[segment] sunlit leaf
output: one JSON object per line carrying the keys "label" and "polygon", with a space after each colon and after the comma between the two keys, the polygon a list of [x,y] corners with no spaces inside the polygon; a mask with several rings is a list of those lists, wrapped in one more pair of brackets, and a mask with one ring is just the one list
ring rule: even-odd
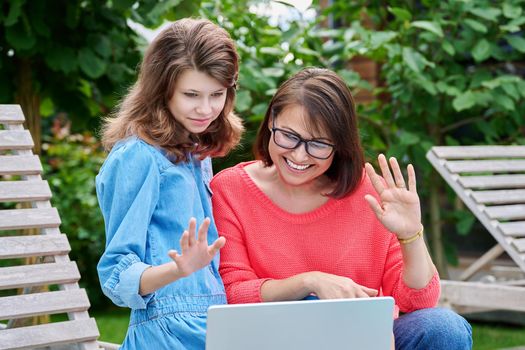
{"label": "sunlit leaf", "polygon": [[475,15],[490,21],[497,21],[498,18],[502,11],[500,9],[489,7],[491,8],[478,8],[470,9],[469,11]]}
{"label": "sunlit leaf", "polygon": [[470,19],[465,19],[464,22],[466,24],[471,28],[476,31],[482,33],[487,33],[488,30],[486,26],[482,23],[478,21]]}
{"label": "sunlit leaf", "polygon": [[439,37],[443,37],[444,36],[443,31],[439,23],[428,21],[415,21],[411,23],[411,26],[414,27],[426,30],[433,33]]}
{"label": "sunlit leaf", "polygon": [[246,90],[242,90],[237,93],[236,100],[236,111],[240,112],[244,112],[250,108],[252,103],[252,99],[249,91]]}
{"label": "sunlit leaf", "polygon": [[459,112],[460,111],[470,108],[475,105],[475,98],[472,92],[468,91],[458,96],[453,100],[452,104],[455,110]]}
{"label": "sunlit leaf", "polygon": [[485,39],[481,39],[474,47],[472,50],[472,55],[474,59],[478,62],[482,61],[490,57],[491,51],[491,46],[489,42]]}
{"label": "sunlit leaf", "polygon": [[396,18],[402,21],[410,21],[412,18],[412,16],[410,12],[402,8],[394,7],[388,7],[388,11],[392,13]]}
{"label": "sunlit leaf", "polygon": [[516,18],[520,17],[523,11],[522,7],[518,6],[513,6],[515,5],[505,2],[504,2],[502,7],[503,11],[503,15],[508,18]]}
{"label": "sunlit leaf", "polygon": [[444,51],[448,53],[449,55],[453,56],[455,54],[455,50],[453,46],[450,42],[446,41],[443,41],[442,43],[442,47]]}
{"label": "sunlit leaf", "polygon": [[519,36],[513,36],[515,35],[511,36],[507,36],[506,38],[509,44],[513,47],[520,52],[525,53],[525,40],[523,37]]}

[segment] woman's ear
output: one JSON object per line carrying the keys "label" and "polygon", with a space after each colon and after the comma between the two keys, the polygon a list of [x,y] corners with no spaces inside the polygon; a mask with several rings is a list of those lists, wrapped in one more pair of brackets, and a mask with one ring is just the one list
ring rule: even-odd
{"label": "woman's ear", "polygon": [[269,131],[270,129],[270,132],[273,127],[273,117],[270,117],[268,120],[268,126],[267,124]]}

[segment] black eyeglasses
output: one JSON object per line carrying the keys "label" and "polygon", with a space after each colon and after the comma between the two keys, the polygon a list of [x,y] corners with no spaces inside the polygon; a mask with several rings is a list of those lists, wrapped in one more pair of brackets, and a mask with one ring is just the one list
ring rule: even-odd
{"label": "black eyeglasses", "polygon": [[325,159],[329,158],[332,154],[335,146],[331,144],[322,141],[314,140],[306,140],[294,133],[278,128],[273,125],[271,129],[273,135],[273,139],[276,144],[281,147],[287,149],[295,149],[303,143],[305,144],[305,149],[308,154],[314,158],[321,159]]}

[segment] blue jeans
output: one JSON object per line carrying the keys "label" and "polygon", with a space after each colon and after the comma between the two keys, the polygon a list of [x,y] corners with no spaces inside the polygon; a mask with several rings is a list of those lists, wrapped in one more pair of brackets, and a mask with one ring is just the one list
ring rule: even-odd
{"label": "blue jeans", "polygon": [[465,350],[472,349],[472,329],[469,323],[461,316],[450,310],[442,308],[430,308],[419,310],[405,314],[394,321],[394,326],[395,346],[396,350],[414,350],[418,349],[447,350]]}

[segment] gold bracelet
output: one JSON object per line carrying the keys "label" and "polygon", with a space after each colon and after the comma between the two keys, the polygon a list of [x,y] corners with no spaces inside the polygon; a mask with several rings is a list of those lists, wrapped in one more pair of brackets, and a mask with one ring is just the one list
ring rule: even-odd
{"label": "gold bracelet", "polygon": [[404,244],[408,244],[414,241],[423,236],[423,234],[424,228],[422,227],[416,234],[408,238],[404,239],[398,238],[399,243]]}

